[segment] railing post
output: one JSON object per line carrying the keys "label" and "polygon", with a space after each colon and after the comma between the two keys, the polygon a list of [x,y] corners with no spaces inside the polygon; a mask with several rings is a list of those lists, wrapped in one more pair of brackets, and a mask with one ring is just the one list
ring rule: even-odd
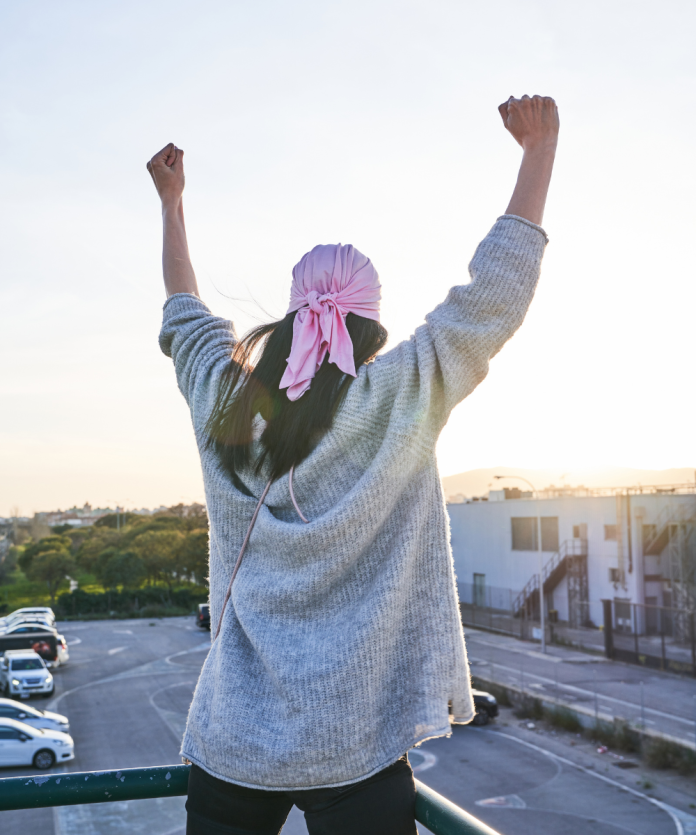
{"label": "railing post", "polygon": [[638,627],[638,623],[637,604],[629,604],[632,608],[632,612],[633,616],[632,621],[634,636],[634,644],[636,659],[636,663],[639,663],[639,650]]}
{"label": "railing post", "polygon": [[605,650],[605,654],[608,659],[613,659],[614,652],[613,639],[613,623],[612,600],[602,599],[603,611],[604,636]]}
{"label": "railing post", "polygon": [[666,668],[666,657],[665,638],[664,629],[662,626],[662,618],[660,618],[661,626],[661,669],[664,671]]}

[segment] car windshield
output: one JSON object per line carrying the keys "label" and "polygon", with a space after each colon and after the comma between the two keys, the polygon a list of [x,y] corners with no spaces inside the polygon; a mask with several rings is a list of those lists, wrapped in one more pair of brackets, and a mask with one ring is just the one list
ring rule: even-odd
{"label": "car windshield", "polygon": [[11,668],[14,671],[35,670],[42,669],[44,665],[40,658],[35,659],[31,658],[29,659],[16,659],[12,661]]}

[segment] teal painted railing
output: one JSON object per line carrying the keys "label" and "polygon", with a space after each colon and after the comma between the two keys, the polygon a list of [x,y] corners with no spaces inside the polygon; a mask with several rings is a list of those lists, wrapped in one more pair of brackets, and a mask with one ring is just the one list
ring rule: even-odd
{"label": "teal painted railing", "polygon": [[[127,769],[119,771],[59,773],[0,779],[0,811],[145,799],[187,795],[189,765],[173,765],[147,768]],[[499,835],[495,831],[417,780],[416,820],[436,835]]]}

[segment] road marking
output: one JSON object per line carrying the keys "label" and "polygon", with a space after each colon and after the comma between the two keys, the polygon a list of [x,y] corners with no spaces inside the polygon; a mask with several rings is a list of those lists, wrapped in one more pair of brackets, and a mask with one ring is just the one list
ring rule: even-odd
{"label": "road marking", "polygon": [[[688,719],[667,713],[663,710],[659,710],[648,707],[643,707],[645,712],[675,721],[693,728],[694,723],[694,719]],[[642,706],[604,694],[599,694],[602,700],[613,702],[622,706],[631,708],[639,712]],[[582,695],[590,699],[594,698],[594,691],[588,690],[571,685],[559,683],[559,687],[565,690],[569,690]],[[496,670],[503,670],[512,674],[515,681],[519,681],[520,669],[511,668],[493,661],[494,666]],[[547,684],[551,684],[555,686],[555,681],[528,670],[524,670],[524,676],[538,679]],[[490,664],[490,661],[472,656],[473,660]]]}
{"label": "road marking", "polygon": [[132,630],[125,630],[115,629],[114,628],[113,633],[118,634],[125,634],[132,635],[134,634]]}
{"label": "road marking", "polygon": [[159,707],[154,700],[156,696],[165,691],[177,687],[195,685],[196,680],[190,680],[183,682],[179,682],[162,687],[154,692],[149,697],[149,702],[152,707],[173,734],[178,744],[180,745],[184,734],[187,720],[187,713],[181,713],[164,709]]}
{"label": "road marking", "polygon": [[[529,748],[535,750],[556,761],[577,769],[586,774],[609,784],[635,796],[643,799],[656,806],[669,815],[675,825],[678,835],[685,835],[685,831],[681,821],[690,823],[689,818],[696,822],[696,818],[672,807],[656,799],[585,767],[575,763],[542,747],[518,738],[502,731],[494,731],[497,734]],[[484,729],[472,728],[471,729],[485,734]]]}
{"label": "road marking", "polygon": [[190,649],[178,652],[163,659],[163,664],[168,662],[170,666],[164,669],[154,667],[161,659],[136,666],[123,672],[108,676],[102,679],[86,683],[65,691],[53,699],[46,705],[46,709],[54,711],[63,699],[67,696],[87,688],[131,677],[149,676],[163,674],[171,674],[177,672],[183,672],[187,669],[168,661],[173,657],[190,653],[199,652],[203,649],[210,649],[210,643],[206,642]]}
{"label": "road marking", "polygon": [[412,763],[412,770],[414,774],[420,773],[431,768],[436,765],[438,760],[436,755],[431,752],[417,748],[416,749],[412,749],[408,751],[409,762],[413,755],[417,755],[421,757],[422,761],[414,765]]}
{"label": "road marking", "polygon": [[169,656],[165,658],[166,663],[177,667],[181,665],[176,664],[172,659],[197,651],[210,650],[211,646],[210,641],[206,641],[202,643],[191,649],[180,651]]}
{"label": "road marking", "polygon": [[[544,653],[537,650],[530,650],[511,643],[493,643],[481,638],[484,633],[480,632],[472,633],[470,629],[465,629],[465,637],[471,635],[472,639],[471,643],[477,643],[503,651],[507,651],[554,663],[573,661],[577,663],[586,659],[571,659]],[[597,661],[602,662],[607,661],[607,658],[591,658],[590,661]]]}
{"label": "road marking", "polygon": [[506,796],[494,797],[475,801],[475,805],[484,807],[507,808],[526,809],[527,805],[523,799],[517,795],[510,795]]}
{"label": "road marking", "polygon": [[66,636],[66,643],[70,646],[74,646],[79,644],[82,643],[82,639],[78,638],[70,637],[70,639],[69,640]]}
{"label": "road marking", "polygon": [[108,651],[108,655],[113,655],[127,649],[127,647],[125,646],[120,646],[122,647],[113,648],[109,650]]}

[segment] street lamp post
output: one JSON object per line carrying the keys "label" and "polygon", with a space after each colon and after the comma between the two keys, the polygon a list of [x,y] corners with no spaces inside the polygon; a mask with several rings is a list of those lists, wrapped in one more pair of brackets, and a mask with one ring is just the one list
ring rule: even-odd
{"label": "street lamp post", "polygon": [[[540,620],[541,634],[541,649],[542,653],[546,653],[545,614],[545,606],[543,586],[543,557],[541,533],[541,518],[539,515],[538,520],[538,547],[539,569],[538,575],[539,587]],[[538,492],[532,483],[524,477],[515,475],[514,476],[494,475],[494,479],[516,478],[522,480],[532,488],[533,494],[538,500]]]}

